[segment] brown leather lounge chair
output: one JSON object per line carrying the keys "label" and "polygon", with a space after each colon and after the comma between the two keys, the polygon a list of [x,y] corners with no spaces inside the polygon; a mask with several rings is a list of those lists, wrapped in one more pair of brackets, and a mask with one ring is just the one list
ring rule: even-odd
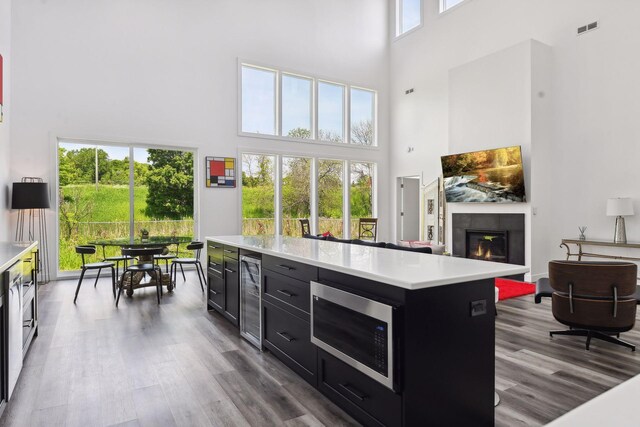
{"label": "brown leather lounge chair", "polygon": [[635,346],[619,339],[619,334],[631,330],[635,324],[637,301],[635,296],[637,276],[637,265],[629,262],[591,262],[569,261],[550,261],[549,266],[549,282],[553,290],[552,297],[552,312],[556,320],[570,327],[570,330],[550,332],[550,336],[561,335],[586,336],[586,349],[589,350],[591,339],[595,338],[623,346],[635,351]]}

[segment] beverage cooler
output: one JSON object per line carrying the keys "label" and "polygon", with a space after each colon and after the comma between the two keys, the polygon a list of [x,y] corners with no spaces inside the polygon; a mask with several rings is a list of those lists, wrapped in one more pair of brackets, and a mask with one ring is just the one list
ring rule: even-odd
{"label": "beverage cooler", "polygon": [[260,349],[262,346],[262,335],[261,290],[261,259],[250,256],[241,256],[240,263],[240,334],[251,343]]}

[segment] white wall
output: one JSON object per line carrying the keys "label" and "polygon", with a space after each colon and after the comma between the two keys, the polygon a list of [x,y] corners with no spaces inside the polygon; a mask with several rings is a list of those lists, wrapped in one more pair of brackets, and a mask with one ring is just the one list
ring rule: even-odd
{"label": "white wall", "polygon": [[4,75],[3,98],[3,107],[4,116],[3,121],[0,125],[0,241],[11,240],[9,215],[10,201],[9,197],[11,181],[9,172],[10,168],[10,123],[11,115],[10,111],[11,107],[11,90],[10,86],[11,78],[11,22],[11,0],[0,0],[0,54],[3,58],[3,71]]}
{"label": "white wall", "polygon": [[[386,0],[318,0],[301,2],[297,0],[154,1],[98,0],[93,1],[71,0],[48,2],[37,0],[22,0],[13,4],[14,98],[12,176],[35,175],[54,181],[55,137],[90,138],[107,141],[141,142],[198,148],[198,165],[202,170],[205,155],[236,156],[244,148],[378,161],[380,234],[384,237],[390,228],[389,216],[388,141],[388,36]],[[237,133],[237,98],[238,58],[373,88],[379,90],[379,149],[357,149],[239,137]],[[200,192],[200,236],[240,233],[239,190],[205,189],[201,170],[198,185]],[[211,213],[223,211],[222,221],[213,221]],[[50,224],[56,224],[53,212]]]}
{"label": "white wall", "polygon": [[[542,67],[551,71],[544,82],[550,89],[541,100],[550,113],[552,123],[532,131],[532,135],[542,135],[550,147],[539,150],[540,159],[532,162],[531,169],[547,174],[547,181],[539,184],[548,188],[547,196],[537,195],[542,204],[535,208],[545,217],[532,223],[532,230],[544,259],[532,266],[535,274],[543,274],[547,260],[563,257],[564,253],[558,246],[562,237],[577,237],[579,224],[588,226],[587,237],[610,239],[613,232],[613,219],[605,216],[604,210],[607,197],[626,196],[636,199],[636,210],[640,213],[640,192],[636,184],[640,178],[637,162],[640,152],[639,136],[640,88],[636,80],[640,72],[640,56],[635,54],[640,38],[640,27],[636,23],[640,10],[640,2],[629,0],[535,0],[469,0],[447,13],[438,16],[438,0],[425,0],[425,25],[420,29],[391,43],[390,58],[391,177],[423,173],[426,182],[441,173],[439,156],[452,152],[449,124],[449,70],[530,39],[534,39],[552,47],[553,55]],[[640,215],[627,219],[628,240],[640,240]],[[576,28],[596,20],[600,21],[601,29],[576,37]],[[415,146],[415,151],[407,154],[406,145]],[[416,90],[410,95],[403,94],[408,87]],[[532,109],[535,117],[537,108],[533,99]]]}

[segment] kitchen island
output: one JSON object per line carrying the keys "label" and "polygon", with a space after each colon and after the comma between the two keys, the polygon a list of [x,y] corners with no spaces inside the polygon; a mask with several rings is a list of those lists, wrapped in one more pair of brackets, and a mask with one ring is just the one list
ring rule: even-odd
{"label": "kitchen island", "polygon": [[216,236],[207,238],[208,308],[217,310],[235,324],[241,323],[242,309],[238,307],[243,255],[261,259],[261,330],[262,346],[364,425],[381,426],[464,425],[494,425],[494,278],[522,274],[528,271],[527,267],[302,238],[278,237]]}

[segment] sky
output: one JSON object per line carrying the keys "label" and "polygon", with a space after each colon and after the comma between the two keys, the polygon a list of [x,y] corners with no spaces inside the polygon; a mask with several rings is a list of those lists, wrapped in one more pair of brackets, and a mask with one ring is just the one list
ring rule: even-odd
{"label": "sky", "polygon": [[[111,160],[123,160],[127,157],[129,157],[129,147],[123,146],[119,146],[99,145],[98,147],[106,152]],[[60,142],[59,146],[69,151],[74,150],[79,150],[83,148],[95,148],[97,145],[65,142]],[[134,148],[134,160],[139,163],[148,163],[146,149],[138,148]]]}

